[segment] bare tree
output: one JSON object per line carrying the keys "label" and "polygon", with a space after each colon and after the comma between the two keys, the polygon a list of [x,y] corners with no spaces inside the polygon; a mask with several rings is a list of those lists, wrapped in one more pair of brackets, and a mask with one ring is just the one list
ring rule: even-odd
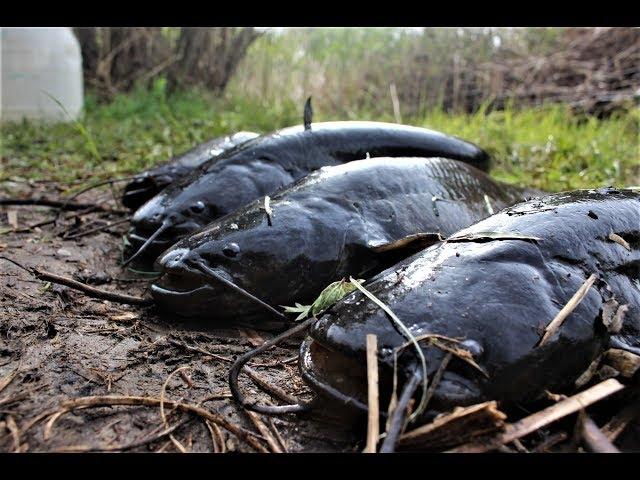
{"label": "bare tree", "polygon": [[74,30],[81,47],[85,82],[96,89],[101,94],[108,97],[120,91],[127,91],[137,84],[147,82],[159,75],[169,66],[172,56],[170,43],[159,27],[81,27]]}
{"label": "bare tree", "polygon": [[[85,81],[104,97],[110,97],[121,91],[129,91],[136,85],[148,85],[159,76],[167,76],[169,89],[202,86],[219,95],[224,90],[239,63],[246,53],[249,46],[260,34],[251,27],[234,28],[230,27],[164,29],[160,27],[81,27],[74,30],[81,46]],[[172,41],[171,34],[178,39]]]}
{"label": "bare tree", "polygon": [[181,29],[175,52],[175,59],[168,73],[169,88],[174,89],[180,87],[203,86],[216,93],[222,93],[250,45],[261,34],[251,27],[216,27],[210,28],[192,27]]}

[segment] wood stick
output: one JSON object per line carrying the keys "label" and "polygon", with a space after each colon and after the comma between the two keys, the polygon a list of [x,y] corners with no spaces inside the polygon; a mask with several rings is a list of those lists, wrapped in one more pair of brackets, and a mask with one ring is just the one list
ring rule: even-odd
{"label": "wood stick", "polygon": [[538,345],[541,346],[557,331],[566,319],[584,298],[597,278],[596,274],[592,274],[583,284],[562,309],[558,313],[545,329],[545,333]]}
{"label": "wood stick", "polygon": [[[61,409],[52,415],[45,428],[44,435],[45,440],[49,438],[55,422],[64,414],[76,409],[92,408],[106,406],[114,406],[118,405],[127,406],[151,406],[156,407],[160,405],[160,399],[151,397],[123,396],[89,396],[69,400],[62,403]],[[164,400],[164,406],[186,412],[193,413],[203,418],[221,426],[229,431],[258,451],[264,453],[268,453],[264,446],[245,430],[233,424],[221,415],[196,405]]]}
{"label": "wood stick", "polygon": [[21,206],[41,206],[64,209],[65,210],[82,210],[92,208],[106,212],[119,213],[129,213],[125,210],[115,209],[93,204],[77,203],[73,203],[62,201],[43,198],[32,198],[30,199],[0,199],[0,206],[8,206],[12,205]]}
{"label": "wood stick", "polygon": [[607,423],[602,429],[602,431],[609,440],[613,442],[625,429],[632,420],[640,415],[640,402],[636,397],[635,401],[624,408]]}
{"label": "wood stick", "polygon": [[550,436],[545,440],[541,444],[537,445],[533,451],[536,453],[543,453],[553,446],[567,439],[568,436],[566,432],[559,432]]}
{"label": "wood stick", "polygon": [[227,449],[225,440],[223,435],[218,425],[207,421],[209,423],[208,424],[212,425],[214,431],[220,447],[220,453],[226,453]]}
{"label": "wood stick", "polygon": [[612,348],[605,352],[605,363],[609,365],[619,372],[624,378],[632,378],[639,369],[640,371],[640,356],[625,350]]}
{"label": "wood stick", "polygon": [[590,417],[585,414],[582,415],[582,437],[588,450],[595,453],[621,453],[611,442]]}
{"label": "wood stick", "polygon": [[277,398],[287,403],[297,403],[298,399],[285,391],[279,387],[270,383],[261,375],[253,369],[245,365],[244,371],[256,384],[268,393]]}
{"label": "wood stick", "polygon": [[210,420],[205,420],[204,423],[209,431],[209,435],[211,435],[211,443],[213,446],[213,453],[220,453],[221,448],[218,443],[218,437],[213,427],[214,424],[209,421]]}
{"label": "wood stick", "polygon": [[69,451],[72,452],[99,452],[122,451],[146,445],[147,444],[155,442],[172,433],[181,426],[194,419],[192,418],[186,418],[179,421],[170,427],[162,430],[159,427],[146,436],[142,438],[123,445],[105,446],[71,446],[63,447],[56,451],[61,452]]}
{"label": "wood stick", "polygon": [[287,446],[284,440],[276,426],[274,421],[273,418],[269,417],[269,424],[274,433],[275,436],[278,441],[284,452],[285,453],[289,453],[288,450]]}
{"label": "wood stick", "polygon": [[390,93],[391,97],[394,116],[396,123],[401,124],[402,120],[400,109],[400,105],[397,93],[396,85],[392,82],[390,85]]}
{"label": "wood stick", "polygon": [[13,440],[14,453],[20,453],[20,431],[12,416],[8,414],[6,422],[6,428],[9,430]]}
{"label": "wood stick", "polygon": [[33,273],[39,280],[48,281],[58,284],[64,285],[83,292],[91,297],[111,301],[117,303],[145,306],[149,306],[154,304],[153,299],[137,297],[102,290],[95,288],[67,277],[60,276],[46,271],[39,270],[34,268]]}
{"label": "wood stick", "polygon": [[73,239],[80,238],[87,235],[109,229],[110,228],[130,221],[132,217],[127,217],[117,221],[111,222],[101,226],[90,229],[65,236],[64,238],[69,240]]}
{"label": "wood stick", "polygon": [[415,429],[405,433],[400,438],[400,445],[411,448],[442,448],[458,444],[462,441],[470,441],[474,438],[503,431],[506,415],[498,409],[496,400],[465,407],[457,407],[451,412],[437,416],[431,423],[419,426]]}
{"label": "wood stick", "polygon": [[365,453],[376,453],[376,449],[379,437],[379,402],[377,344],[377,336],[373,334],[366,334],[366,341],[367,374],[368,388],[368,426]]}
{"label": "wood stick", "polygon": [[104,180],[96,182],[84,187],[70,196],[68,199],[69,201],[75,199],[80,195],[98,187],[106,185],[112,185],[115,183],[132,180],[136,177],[133,176],[126,177],[122,177],[113,179]]}
{"label": "wood stick", "polygon": [[35,224],[28,225],[24,227],[18,228],[13,228],[3,232],[6,233],[25,233],[29,232],[38,227],[41,227],[46,225],[55,223],[56,219],[50,219],[34,223]]}
{"label": "wood stick", "polygon": [[507,425],[503,433],[480,443],[476,442],[468,443],[447,451],[458,453],[483,452],[493,450],[503,445],[525,436],[541,428],[566,416],[576,412],[625,388],[622,384],[615,379],[608,379],[590,388],[512,424]]}
{"label": "wood stick", "polygon": [[0,392],[2,392],[14,379],[18,373],[19,369],[19,365],[11,372],[0,380]]}
{"label": "wood stick", "polygon": [[425,409],[428,404],[434,393],[451,359],[453,354],[451,352],[447,352],[434,376],[434,377],[427,391],[425,403]]}
{"label": "wood stick", "polygon": [[116,293],[98,289],[70,278],[57,275],[46,271],[40,270],[34,267],[26,267],[15,261],[1,255],[0,258],[10,262],[35,276],[37,279],[63,285],[83,292],[91,297],[111,301],[117,303],[145,306],[149,306],[154,304],[154,300],[147,298],[135,297]]}
{"label": "wood stick", "polygon": [[[192,368],[189,366],[183,366],[176,369],[169,374],[163,385],[161,389],[160,398],[160,415],[165,429],[169,429],[169,423],[168,423],[164,409],[166,389],[168,385],[171,378],[177,373],[182,373],[186,369]],[[176,448],[182,453],[187,453],[185,448],[170,432],[169,437]]]}
{"label": "wood stick", "polygon": [[260,418],[258,414],[249,410],[244,409],[246,413],[252,422],[258,430],[266,440],[273,453],[283,453],[283,452],[277,441],[274,437],[271,432]]}

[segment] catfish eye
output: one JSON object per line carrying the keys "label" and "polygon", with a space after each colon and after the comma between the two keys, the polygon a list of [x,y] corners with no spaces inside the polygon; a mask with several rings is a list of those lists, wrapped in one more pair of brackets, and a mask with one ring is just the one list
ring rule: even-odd
{"label": "catfish eye", "polygon": [[240,248],[237,243],[228,243],[222,250],[223,254],[228,257],[233,258],[237,256],[240,251]]}
{"label": "catfish eye", "polygon": [[196,201],[190,208],[190,210],[194,213],[201,213],[205,210],[205,206],[203,202],[201,201]]}

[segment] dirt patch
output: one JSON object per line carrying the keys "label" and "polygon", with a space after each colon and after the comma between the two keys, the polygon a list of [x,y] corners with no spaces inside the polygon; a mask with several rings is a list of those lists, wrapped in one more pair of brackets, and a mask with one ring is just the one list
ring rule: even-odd
{"label": "dirt patch", "polygon": [[[166,409],[168,426],[177,426],[168,437],[158,406],[106,406],[71,411],[48,425],[51,414],[58,410],[63,402],[79,397],[112,395],[159,398],[169,375],[180,367],[189,367],[172,377],[166,388],[166,400],[198,404],[249,432],[265,449],[271,449],[247,414],[231,400],[226,378],[231,361],[271,335],[242,329],[218,329],[211,325],[188,325],[180,319],[163,316],[153,307],[142,308],[93,299],[68,288],[40,281],[6,260],[0,260],[0,451],[86,451],[107,449],[133,451],[177,451],[210,452],[223,447],[229,451],[255,451],[248,443],[220,427],[220,436],[196,415]],[[62,214],[56,223],[27,228],[52,218],[57,210],[38,206],[0,207],[0,229],[16,228],[25,230],[0,234],[0,254],[28,267],[37,267],[112,291],[139,296],[146,296],[149,280],[121,268],[122,238],[129,225],[116,222],[124,218],[124,213],[79,211]],[[278,417],[259,417],[290,452],[355,452],[364,448],[364,421],[355,429],[352,422],[289,415]],[[311,393],[297,374],[297,343],[292,340],[263,354],[251,367],[270,383],[299,398],[311,398]],[[59,189],[52,183],[5,183],[0,196],[59,198]],[[640,425],[637,420],[621,436],[616,444],[625,451],[640,451]],[[625,405],[614,399],[608,408],[605,402],[590,413],[601,426]],[[263,402],[274,400],[243,374],[241,384],[246,394]],[[112,193],[85,193],[81,201],[97,205],[116,205]],[[554,431],[546,430],[535,434],[532,443],[539,443]],[[570,433],[575,419],[558,423]],[[68,238],[93,229],[93,233]]]}
{"label": "dirt patch", "polygon": [[[55,411],[63,401],[73,398],[97,395],[119,395],[159,397],[168,375],[179,367],[187,366],[186,375],[174,375],[167,387],[166,399],[194,403],[207,399],[201,405],[251,432],[257,432],[254,424],[229,396],[227,374],[230,361],[270,334],[243,330],[186,326],[178,319],[162,317],[153,307],[141,308],[88,298],[80,292],[40,281],[8,262],[0,259],[0,388],[4,379],[11,381],[0,393],[0,451],[14,451],[18,442],[20,451],[50,451],[110,448],[135,443],[163,430],[159,407],[137,406],[103,407],[69,412],[56,422],[48,439],[43,438],[47,418],[26,429],[32,421],[46,412]],[[123,224],[79,238],[63,239],[61,235],[95,228],[119,220],[123,215],[92,212],[20,233],[6,233],[0,237],[0,254],[29,267],[37,267],[112,291],[140,296],[145,295],[149,281],[119,267],[123,235],[129,226]],[[354,451],[359,439],[354,433],[335,423],[286,415],[272,420],[289,451]],[[253,368],[271,383],[303,398],[310,393],[297,374],[295,341],[261,355]],[[211,432],[198,416],[167,410],[169,425],[183,422],[172,434],[188,451],[213,452]],[[0,207],[1,228],[11,228],[10,221],[20,229],[52,218],[57,210],[43,207]],[[11,184],[11,196],[57,196],[53,186]],[[127,449],[131,451],[176,451],[176,446],[166,435],[158,440]],[[220,428],[227,450],[253,451],[250,445]],[[264,401],[273,400],[243,375],[241,383],[246,394]],[[18,428],[20,437],[17,441],[7,428],[12,421]],[[101,197],[86,194],[82,201],[100,201]],[[268,417],[260,417],[268,425]]]}

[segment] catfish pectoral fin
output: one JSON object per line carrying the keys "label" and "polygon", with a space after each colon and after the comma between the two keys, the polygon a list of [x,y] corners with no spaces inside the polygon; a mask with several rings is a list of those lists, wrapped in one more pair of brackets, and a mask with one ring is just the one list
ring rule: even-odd
{"label": "catfish pectoral fin", "polygon": [[438,232],[420,232],[395,240],[385,243],[370,243],[371,249],[374,253],[382,253],[390,251],[396,251],[407,250],[407,257],[411,254],[444,240],[443,236]]}

